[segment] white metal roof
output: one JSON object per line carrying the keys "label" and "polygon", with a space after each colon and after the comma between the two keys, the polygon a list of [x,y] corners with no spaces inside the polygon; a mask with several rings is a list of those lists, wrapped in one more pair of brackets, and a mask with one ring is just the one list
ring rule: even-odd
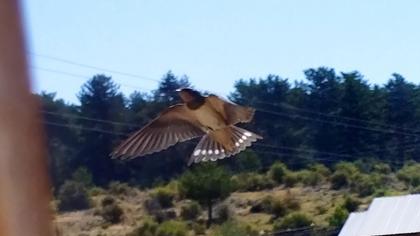
{"label": "white metal roof", "polygon": [[383,235],[388,235],[420,232],[420,193],[411,195],[375,198],[366,212],[351,213],[338,236],[360,236]]}

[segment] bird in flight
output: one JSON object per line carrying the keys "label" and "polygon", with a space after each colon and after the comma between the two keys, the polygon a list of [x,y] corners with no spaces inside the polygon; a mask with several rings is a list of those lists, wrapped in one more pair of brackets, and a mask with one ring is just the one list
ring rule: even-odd
{"label": "bird in flight", "polygon": [[241,122],[250,122],[254,116],[255,110],[254,108],[240,106],[225,100],[215,95],[202,96],[199,92],[189,88],[183,88],[177,90],[182,101],[181,103],[171,106],[166,109],[156,118],[122,142],[110,155],[114,158],[125,159],[139,157],[166,149],[177,143],[189,140],[198,137],[202,137],[191,155],[188,165],[204,161],[213,161],[234,155],[244,150],[254,142],[263,137],[234,125]]}

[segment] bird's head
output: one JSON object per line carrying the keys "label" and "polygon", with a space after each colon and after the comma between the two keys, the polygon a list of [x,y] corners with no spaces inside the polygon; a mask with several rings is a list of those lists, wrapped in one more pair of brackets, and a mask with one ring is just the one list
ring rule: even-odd
{"label": "bird's head", "polygon": [[181,88],[176,90],[179,94],[183,102],[188,103],[196,100],[202,98],[202,95],[197,91],[190,88]]}

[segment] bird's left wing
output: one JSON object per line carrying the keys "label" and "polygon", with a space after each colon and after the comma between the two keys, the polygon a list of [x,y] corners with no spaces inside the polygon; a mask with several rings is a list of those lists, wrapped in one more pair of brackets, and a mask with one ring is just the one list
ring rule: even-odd
{"label": "bird's left wing", "polygon": [[201,129],[197,121],[186,106],[183,104],[178,104],[168,108],[164,111],[159,116],[144,127],[130,136],[127,140],[123,141],[115,150],[111,155],[114,158],[122,158],[120,159],[132,158],[149,154],[163,150],[177,143],[201,136],[205,134]]}

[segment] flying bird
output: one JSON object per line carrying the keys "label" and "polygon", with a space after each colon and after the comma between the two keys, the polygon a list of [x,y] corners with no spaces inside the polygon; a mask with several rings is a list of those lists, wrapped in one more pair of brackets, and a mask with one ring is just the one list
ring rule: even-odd
{"label": "flying bird", "polygon": [[254,108],[241,106],[225,100],[215,95],[202,96],[198,91],[189,88],[183,88],[177,90],[182,101],[181,103],[171,106],[166,109],[156,118],[122,142],[111,154],[112,158],[126,159],[142,156],[163,150],[177,143],[189,140],[198,137],[202,137],[191,155],[188,165],[204,161],[213,161],[234,155],[244,150],[254,142],[262,137],[250,131],[234,126],[238,123],[243,122],[250,122],[253,118],[255,112]]}

